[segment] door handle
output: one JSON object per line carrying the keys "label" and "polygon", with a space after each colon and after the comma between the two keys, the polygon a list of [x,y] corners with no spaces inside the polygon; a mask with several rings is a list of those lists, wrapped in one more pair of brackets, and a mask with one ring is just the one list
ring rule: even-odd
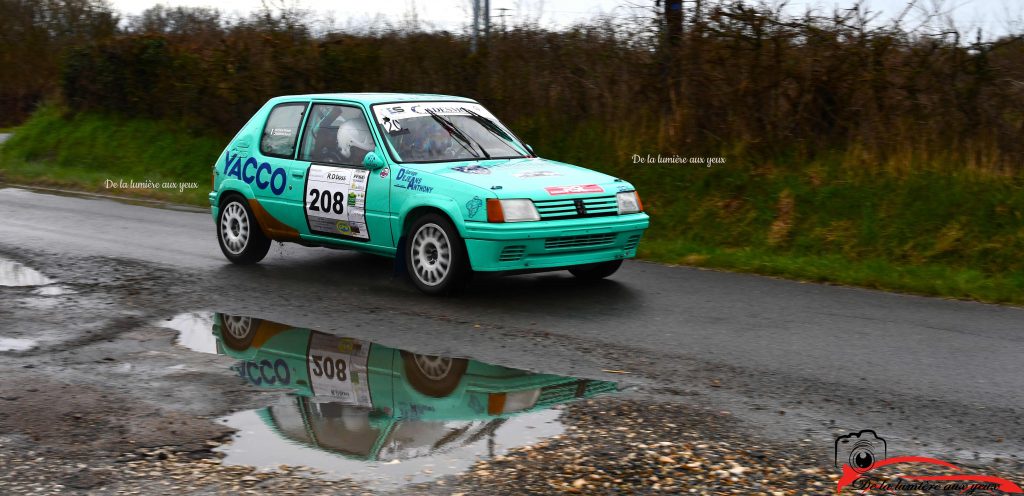
{"label": "door handle", "polygon": [[294,171],[290,174],[295,178],[300,178],[304,177],[304,172],[302,171]]}

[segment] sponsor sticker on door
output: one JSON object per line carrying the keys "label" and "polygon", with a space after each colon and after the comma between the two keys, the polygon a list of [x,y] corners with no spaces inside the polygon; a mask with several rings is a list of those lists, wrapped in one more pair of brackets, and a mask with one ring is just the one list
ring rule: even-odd
{"label": "sponsor sticker on door", "polygon": [[365,200],[369,171],[362,169],[314,165],[310,167],[305,196],[305,208],[311,232],[347,236],[362,239],[369,239],[365,217]]}

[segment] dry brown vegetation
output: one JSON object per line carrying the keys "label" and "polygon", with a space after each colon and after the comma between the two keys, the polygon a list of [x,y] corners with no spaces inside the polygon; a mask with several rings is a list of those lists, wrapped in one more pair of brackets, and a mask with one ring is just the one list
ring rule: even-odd
{"label": "dry brown vegetation", "polygon": [[394,28],[369,29],[359,34],[311,32],[312,19],[295,12],[263,12],[231,21],[215,10],[155,8],[117,28],[115,14],[91,0],[0,1],[3,65],[20,69],[4,72],[0,101],[6,124],[18,121],[49,91],[60,89],[71,109],[112,111],[184,122],[230,134],[267,98],[279,94],[334,91],[412,91],[475,96],[545,146],[568,158],[593,159],[583,143],[609,143],[601,152],[621,162],[635,152],[706,153],[799,163],[840,149],[848,165],[900,169],[945,165],[1006,172],[1021,168],[1024,149],[1024,41],[1019,37],[970,41],[956,30],[908,32],[897,23],[871,22],[861,9],[793,18],[752,2],[705,1],[699,14],[688,11],[678,38],[666,39],[664,25],[656,17],[606,18],[558,32],[527,24],[496,30],[478,53],[471,53],[465,35]]}

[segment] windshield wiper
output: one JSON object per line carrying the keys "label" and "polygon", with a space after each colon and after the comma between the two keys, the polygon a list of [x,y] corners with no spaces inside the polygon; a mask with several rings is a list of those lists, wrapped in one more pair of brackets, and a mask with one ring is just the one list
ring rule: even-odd
{"label": "windshield wiper", "polygon": [[509,148],[520,155],[525,155],[525,153],[517,148],[512,144],[514,140],[507,133],[491,120],[467,108],[463,107],[461,110],[465,111],[469,115],[489,132],[499,138],[499,140]]}
{"label": "windshield wiper", "polygon": [[425,111],[447,131],[460,142],[460,144],[476,158],[480,158],[480,154],[472,149],[474,142],[483,154],[485,158],[490,159],[489,155],[482,145],[472,140],[460,129],[448,120],[430,109]]}

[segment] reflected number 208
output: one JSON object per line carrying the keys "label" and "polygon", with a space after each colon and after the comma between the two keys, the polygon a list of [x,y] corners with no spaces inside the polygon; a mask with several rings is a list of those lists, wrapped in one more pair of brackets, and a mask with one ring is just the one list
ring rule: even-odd
{"label": "reflected number 208", "polygon": [[311,358],[313,362],[313,368],[312,373],[318,377],[324,377],[328,379],[336,379],[342,381],[347,381],[347,366],[345,361],[340,358],[332,359],[332,358],[313,354]]}

